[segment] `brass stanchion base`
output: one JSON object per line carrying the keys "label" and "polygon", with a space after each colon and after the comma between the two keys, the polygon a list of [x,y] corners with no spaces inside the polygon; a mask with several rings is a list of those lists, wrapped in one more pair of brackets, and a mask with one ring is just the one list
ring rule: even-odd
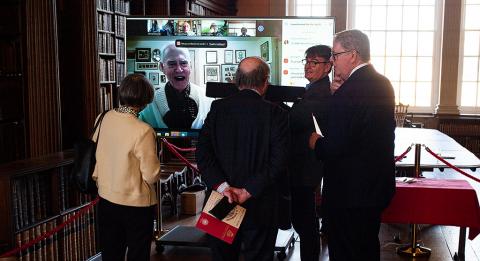
{"label": "brass stanchion base", "polygon": [[423,257],[430,256],[431,252],[431,249],[424,247],[423,247],[418,244],[416,244],[414,248],[410,244],[405,246],[399,247],[396,249],[397,253],[397,254],[405,256],[414,257]]}

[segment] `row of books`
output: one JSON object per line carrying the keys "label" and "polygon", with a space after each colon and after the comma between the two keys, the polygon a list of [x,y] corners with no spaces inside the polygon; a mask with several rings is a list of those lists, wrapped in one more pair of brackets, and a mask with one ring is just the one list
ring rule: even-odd
{"label": "row of books", "polygon": [[113,35],[109,34],[104,34],[106,33],[99,32],[98,35],[98,51],[101,53],[106,53],[110,54],[115,53],[115,48],[114,43],[115,41]]}
{"label": "row of books", "polygon": [[48,191],[50,191],[50,176],[38,174],[36,175],[32,175],[20,177],[13,180],[12,185],[12,194],[13,216],[15,230],[17,231],[23,228],[34,224],[46,218],[48,215],[51,208],[50,200]]}
{"label": "row of books", "polygon": [[117,63],[116,73],[117,79],[117,83],[119,86],[121,82],[125,76],[125,68],[124,63]]}
{"label": "row of books", "polygon": [[66,168],[61,170],[59,174],[58,172],[59,177],[58,181],[59,187],[58,199],[60,212],[65,212],[80,205],[85,204],[93,200],[93,196],[81,193],[78,190],[73,183],[73,180],[71,176],[71,168]]}
{"label": "row of books", "polygon": [[112,15],[107,13],[98,13],[97,16],[97,26],[98,30],[108,31],[109,32],[113,32]]}
{"label": "row of books", "polygon": [[115,18],[115,30],[116,36],[121,37],[125,37],[125,31],[126,21],[126,17],[117,15]]}
{"label": "row of books", "polygon": [[116,57],[117,61],[125,61],[125,43],[123,39],[116,39]]}
{"label": "row of books", "polygon": [[115,60],[113,59],[109,59],[99,58],[99,69],[100,81],[106,82],[107,81],[115,81]]}
{"label": "row of books", "polygon": [[101,10],[108,11],[113,11],[112,6],[112,0],[97,0],[97,8]]}
{"label": "row of books", "polygon": [[103,111],[108,110],[113,108],[113,103],[112,92],[112,88],[113,90],[112,84],[108,84],[104,86],[101,86],[100,89],[100,107],[101,107]]}
{"label": "row of books", "polygon": [[115,4],[114,8],[115,12],[119,12],[125,14],[130,14],[130,4],[129,0],[115,0],[114,4]]}
{"label": "row of books", "polygon": [[[95,234],[95,217],[94,208],[92,208],[69,224],[60,231],[22,251],[18,255],[18,260],[23,261],[41,261],[46,260],[50,261],[63,260],[86,260],[97,253]],[[62,222],[64,222],[77,212],[72,212],[22,231],[15,235],[19,247],[44,234],[53,229]]]}

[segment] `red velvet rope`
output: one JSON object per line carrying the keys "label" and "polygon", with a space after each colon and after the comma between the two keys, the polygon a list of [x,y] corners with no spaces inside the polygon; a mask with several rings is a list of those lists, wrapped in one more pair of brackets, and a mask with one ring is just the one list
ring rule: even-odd
{"label": "red velvet rope", "polygon": [[448,162],[437,154],[432,151],[426,146],[425,145],[425,150],[431,154],[433,156],[451,168],[455,170],[461,174],[462,174],[478,182],[480,182],[480,179],[477,178],[467,173],[455,166]]}
{"label": "red velvet rope", "polygon": [[412,145],[408,147],[401,155],[396,157],[395,160],[395,162],[397,162],[403,159],[405,156],[411,149],[413,145]]}
{"label": "red velvet rope", "polygon": [[169,143],[171,147],[178,151],[185,152],[192,152],[196,151],[196,148],[192,147],[193,148],[182,148],[178,147],[173,144]]}
{"label": "red velvet rope", "polygon": [[98,203],[99,199],[98,195],[96,198],[87,205],[78,210],[78,212],[74,215],[69,218],[53,229],[42,235],[24,244],[1,255],[0,254],[0,258],[11,256],[30,247],[39,242],[49,237],[63,229],[65,226],[71,223],[86,212],[88,210]]}
{"label": "red velvet rope", "polygon": [[171,143],[169,143],[165,138],[161,138],[162,142],[166,145],[167,149],[171,152],[178,158],[183,162],[189,167],[195,171],[195,172],[200,173],[197,167],[195,166],[191,163],[176,150]]}

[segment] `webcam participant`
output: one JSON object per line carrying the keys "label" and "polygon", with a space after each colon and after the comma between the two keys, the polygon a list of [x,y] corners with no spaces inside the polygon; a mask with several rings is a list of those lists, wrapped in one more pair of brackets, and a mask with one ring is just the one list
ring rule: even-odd
{"label": "webcam participant", "polygon": [[147,106],[140,114],[140,119],[148,123],[155,128],[159,128],[200,129],[209,110],[212,99],[205,96],[205,89],[190,82],[190,74],[191,70],[189,53],[187,49],[183,48],[177,48],[173,43],[164,48],[163,53],[163,58],[160,64],[161,69],[167,78],[167,82],[165,86],[157,90],[155,93],[154,101]]}

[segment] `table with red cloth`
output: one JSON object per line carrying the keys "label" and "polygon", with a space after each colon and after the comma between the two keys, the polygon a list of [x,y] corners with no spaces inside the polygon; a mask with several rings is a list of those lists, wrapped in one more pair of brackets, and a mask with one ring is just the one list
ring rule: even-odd
{"label": "table with red cloth", "polygon": [[389,206],[382,214],[382,223],[389,223],[428,224],[459,226],[463,229],[463,237],[461,232],[459,247],[459,255],[463,257],[465,242],[465,228],[469,226],[469,239],[472,240],[480,233],[480,209],[476,193],[472,186],[465,180],[431,179],[427,179],[423,178],[415,179],[413,183],[408,183],[401,181],[409,178],[397,178],[396,187],[396,193]]}

